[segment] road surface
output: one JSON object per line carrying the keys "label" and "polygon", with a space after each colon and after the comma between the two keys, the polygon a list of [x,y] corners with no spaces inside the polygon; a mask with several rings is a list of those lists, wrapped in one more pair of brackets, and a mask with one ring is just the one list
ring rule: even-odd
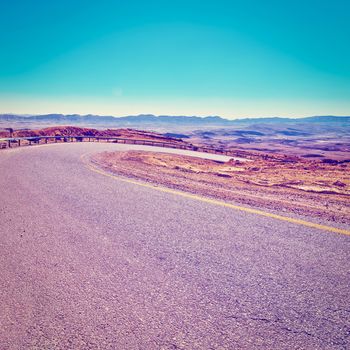
{"label": "road surface", "polygon": [[121,181],[92,171],[81,160],[83,154],[106,150],[148,147],[125,145],[88,143],[76,143],[29,147],[0,152],[0,303],[0,349],[319,349],[350,349],[350,237],[204,202]]}

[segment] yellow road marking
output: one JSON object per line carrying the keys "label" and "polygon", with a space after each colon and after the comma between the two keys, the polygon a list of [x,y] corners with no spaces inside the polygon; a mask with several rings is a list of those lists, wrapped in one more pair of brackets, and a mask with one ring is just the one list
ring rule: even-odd
{"label": "yellow road marking", "polygon": [[124,182],[156,190],[162,192],[168,193],[195,200],[219,206],[225,207],[250,213],[279,220],[301,225],[308,227],[314,228],[327,231],[350,236],[350,230],[342,229],[334,227],[319,224],[295,218],[292,218],[275,214],[252,208],[244,207],[221,201],[200,196],[164,187],[159,187],[154,185],[120,177],[106,172],[97,168],[90,163],[85,159],[86,154],[80,156],[84,163],[88,168],[96,173]]}

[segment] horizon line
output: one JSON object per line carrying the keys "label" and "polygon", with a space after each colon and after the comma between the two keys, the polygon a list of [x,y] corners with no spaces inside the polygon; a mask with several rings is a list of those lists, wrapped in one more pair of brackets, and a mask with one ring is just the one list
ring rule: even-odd
{"label": "horizon line", "polygon": [[297,119],[301,119],[317,117],[335,117],[337,118],[350,117],[350,115],[335,115],[331,114],[319,115],[310,115],[293,117],[281,116],[243,117],[236,117],[230,118],[217,115],[205,115],[207,116],[199,115],[174,115],[145,113],[124,115],[118,116],[112,115],[86,114],[73,113],[69,114],[61,113],[51,113],[31,114],[27,113],[23,114],[21,113],[5,112],[1,112],[0,116],[6,115],[13,116],[27,117],[44,116],[54,115],[71,116],[75,116],[86,117],[90,116],[97,117],[111,117],[116,119],[130,117],[138,117],[149,116],[158,118],[159,117],[174,117],[195,118],[199,118],[203,119],[210,118],[218,118],[229,121],[249,119],[290,119],[292,120]]}

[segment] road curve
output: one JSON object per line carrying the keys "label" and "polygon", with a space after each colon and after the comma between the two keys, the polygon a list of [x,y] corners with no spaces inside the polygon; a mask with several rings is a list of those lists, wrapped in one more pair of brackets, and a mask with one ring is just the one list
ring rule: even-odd
{"label": "road curve", "polygon": [[88,143],[76,143],[30,147],[0,152],[0,303],[0,349],[345,349],[350,348],[350,237],[219,206],[119,181],[91,171],[80,159],[83,154],[106,150],[148,147],[124,145]]}

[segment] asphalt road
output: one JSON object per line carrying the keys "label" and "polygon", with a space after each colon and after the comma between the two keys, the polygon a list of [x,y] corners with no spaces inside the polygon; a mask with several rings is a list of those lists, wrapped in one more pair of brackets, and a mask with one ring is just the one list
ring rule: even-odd
{"label": "asphalt road", "polygon": [[0,152],[0,307],[0,349],[294,349],[350,349],[350,237],[219,206],[123,182],[92,171],[83,164],[80,156],[85,153],[133,146],[128,145],[75,143],[32,147]]}

